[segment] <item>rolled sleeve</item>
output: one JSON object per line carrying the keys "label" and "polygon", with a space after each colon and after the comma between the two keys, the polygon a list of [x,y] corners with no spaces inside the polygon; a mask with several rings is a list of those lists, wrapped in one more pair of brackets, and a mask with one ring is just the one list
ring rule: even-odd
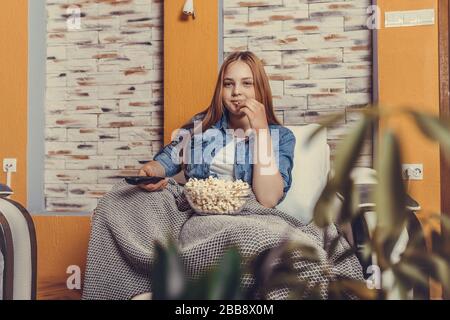
{"label": "rolled sleeve", "polygon": [[296,141],[295,137],[291,130],[284,128],[285,132],[284,134],[280,135],[280,140],[279,145],[278,152],[274,151],[277,155],[278,168],[284,182],[283,195],[278,203],[282,202],[286,196],[291,186],[292,182],[292,171],[294,164],[294,152]]}
{"label": "rolled sleeve", "polygon": [[[178,130],[175,138],[173,138],[171,143],[165,146],[154,156],[153,160],[159,162],[164,168],[166,177],[170,177],[175,175],[182,170],[182,163],[183,151],[190,148],[191,138],[193,135],[193,129],[184,129],[182,128]],[[204,113],[200,113],[192,117],[189,122],[195,125],[197,121],[201,121],[204,117]]]}
{"label": "rolled sleeve", "polygon": [[165,146],[154,156],[153,160],[158,162],[162,165],[165,170],[165,176],[170,177],[175,175],[181,171],[182,167],[182,156],[181,149],[183,149],[188,141],[184,139],[190,139],[190,133],[188,130],[180,129],[175,139],[173,139],[171,143]]}
{"label": "rolled sleeve", "polygon": [[165,171],[165,175],[166,177],[170,177],[175,175],[179,172],[181,171],[181,165],[177,164],[174,163],[171,158],[171,153],[173,149],[173,148],[170,144],[168,145],[167,145],[159,152],[154,156],[153,160],[159,162],[164,169]]}

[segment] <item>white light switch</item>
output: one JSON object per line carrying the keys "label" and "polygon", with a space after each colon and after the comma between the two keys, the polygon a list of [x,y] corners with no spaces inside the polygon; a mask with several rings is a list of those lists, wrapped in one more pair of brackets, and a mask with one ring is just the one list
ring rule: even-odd
{"label": "white light switch", "polygon": [[417,12],[413,11],[411,12],[405,12],[403,15],[403,25],[417,25],[418,21],[418,17]]}
{"label": "white light switch", "polygon": [[421,10],[396,11],[385,12],[385,28],[394,27],[405,27],[409,26],[432,25],[435,23],[435,9],[425,9]]}
{"label": "white light switch", "polygon": [[386,12],[385,15],[385,26],[388,27],[402,26],[403,24],[403,13],[399,12]]}
{"label": "white light switch", "polygon": [[421,11],[418,15],[418,23],[424,25],[431,25],[435,24],[435,13],[434,9],[431,9],[427,10],[421,10]]}

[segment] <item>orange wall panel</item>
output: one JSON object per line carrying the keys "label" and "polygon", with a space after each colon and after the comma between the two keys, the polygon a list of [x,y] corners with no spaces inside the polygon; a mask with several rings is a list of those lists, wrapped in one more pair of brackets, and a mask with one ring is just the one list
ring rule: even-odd
{"label": "orange wall panel", "polygon": [[37,274],[38,278],[37,291],[38,299],[47,299],[78,298],[81,294],[81,290],[68,290],[66,284],[66,280],[71,275],[66,273],[68,267],[73,265],[80,267],[82,277],[84,274],[90,230],[90,217],[82,216],[33,216],[33,220],[35,224],[37,239],[38,255]]}
{"label": "orange wall panel", "polygon": [[[2,1],[0,13],[0,41],[1,45],[0,56],[0,95],[1,99],[0,104],[0,163],[3,167],[3,158],[17,158],[18,173],[13,173],[12,186],[15,194],[12,198],[26,206],[26,167],[27,155],[26,151],[27,139],[27,96],[28,40],[28,0],[15,0],[13,1]],[[6,183],[6,177],[2,168],[0,171],[0,183]]]}
{"label": "orange wall panel", "polygon": [[[380,104],[390,109],[394,109],[404,106],[410,106],[418,110],[435,114],[439,114],[439,77],[438,44],[438,24],[428,26],[389,28],[383,28],[378,32],[379,98]],[[416,128],[412,120],[404,117],[396,117],[388,122],[383,120],[380,124],[380,134],[388,127],[394,130],[401,137],[403,161],[407,163],[424,163],[424,181],[409,181],[409,191],[420,203],[425,212],[440,212],[440,173],[439,146],[425,139]],[[382,0],[378,2],[381,8],[383,17],[385,11],[410,10],[430,8],[435,8],[437,13],[437,0],[423,0],[419,1],[399,0]]]}
{"label": "orange wall panel", "polygon": [[195,2],[196,18],[186,17],[181,13],[185,0],[164,1],[164,144],[170,142],[171,134],[196,113],[206,108],[209,104],[212,98],[218,71],[218,1],[210,1],[204,0]]}
{"label": "orange wall panel", "polygon": [[[410,106],[420,111],[439,114],[439,67],[438,44],[438,23],[433,25],[425,26],[390,28],[382,28],[378,33],[378,47],[379,103],[386,108],[395,109],[404,106]],[[422,163],[424,177],[423,181],[409,181],[407,186],[409,192],[420,204],[422,208],[418,215],[422,222],[432,213],[440,212],[440,154],[438,145],[424,138],[410,119],[404,116],[398,116],[380,122],[380,138],[387,128],[391,129],[399,136],[402,149],[403,163]],[[378,4],[382,11],[380,17],[384,17],[385,11],[394,11],[413,10],[434,8],[437,14],[438,5],[437,0],[422,0],[418,1],[402,0],[379,0]],[[429,233],[432,229],[439,230],[439,224],[422,223],[430,245]],[[441,292],[440,287],[433,283],[431,293],[432,298],[441,298]],[[436,13],[436,22],[438,17]]]}

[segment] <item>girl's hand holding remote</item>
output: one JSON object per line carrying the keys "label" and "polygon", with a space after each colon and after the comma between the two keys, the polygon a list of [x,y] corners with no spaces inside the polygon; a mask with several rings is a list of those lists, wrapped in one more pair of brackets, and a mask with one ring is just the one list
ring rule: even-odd
{"label": "girl's hand holding remote", "polygon": [[[155,176],[165,176],[164,169],[157,161],[150,161],[142,167],[139,171],[139,176],[146,176],[150,177]],[[167,186],[168,182],[168,178],[166,178],[155,184],[140,184],[139,187],[144,190],[151,192],[158,191],[163,189]]]}

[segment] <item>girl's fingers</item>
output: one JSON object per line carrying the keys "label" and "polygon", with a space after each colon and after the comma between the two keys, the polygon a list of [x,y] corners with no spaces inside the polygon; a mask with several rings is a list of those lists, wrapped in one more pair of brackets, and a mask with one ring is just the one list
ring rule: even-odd
{"label": "girl's fingers", "polygon": [[252,116],[254,115],[254,111],[252,110],[247,106],[244,106],[239,109],[239,110],[243,112],[248,116]]}
{"label": "girl's fingers", "polygon": [[151,184],[143,185],[144,184],[139,185],[139,187],[147,191],[152,192],[157,191],[163,189],[167,186],[168,182],[168,178],[166,178],[155,184]]}
{"label": "girl's fingers", "polygon": [[153,189],[153,185],[144,185],[140,184],[142,185],[138,185],[138,187],[146,191],[150,192],[154,191]]}
{"label": "girl's fingers", "polygon": [[146,175],[149,176],[154,176],[154,173],[152,168],[148,166],[145,166],[142,168]]}
{"label": "girl's fingers", "polygon": [[246,104],[245,107],[247,107],[250,111],[255,112],[255,107],[251,104]]}
{"label": "girl's fingers", "polygon": [[154,184],[155,189],[159,189],[164,186],[164,185],[167,181],[167,178],[165,178],[165,179],[158,182],[159,183]]}
{"label": "girl's fingers", "polygon": [[168,183],[168,179],[166,179],[166,180],[162,186],[161,189],[163,189],[167,187]]}
{"label": "girl's fingers", "polygon": [[242,107],[248,107],[248,109],[252,111],[254,114],[258,114],[258,113],[264,110],[264,109],[261,110],[260,106],[261,107],[259,102],[253,99],[248,99],[243,103]]}
{"label": "girl's fingers", "polygon": [[247,107],[243,107],[238,110],[242,112],[248,117],[251,117],[250,111]]}
{"label": "girl's fingers", "polygon": [[164,188],[166,185],[167,187],[168,181],[167,177],[166,179],[165,179],[159,182],[161,183],[160,188]]}
{"label": "girl's fingers", "polygon": [[153,191],[158,191],[162,190],[167,187],[168,182],[163,183],[161,186],[160,186]]}

